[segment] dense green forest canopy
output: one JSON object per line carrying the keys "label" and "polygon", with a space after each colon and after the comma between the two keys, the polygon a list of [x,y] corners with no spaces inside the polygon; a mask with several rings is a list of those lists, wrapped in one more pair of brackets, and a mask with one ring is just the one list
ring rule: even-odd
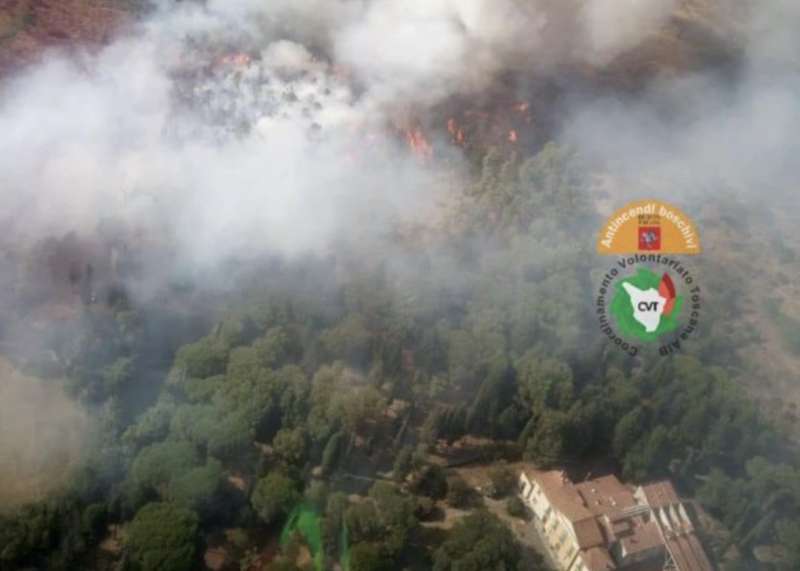
{"label": "dense green forest canopy", "polygon": [[[243,529],[235,542],[243,569],[259,558],[260,538],[277,537],[286,518],[303,502],[319,511],[325,562],[339,561],[353,571],[389,569],[479,570],[520,568],[523,552],[506,525],[480,508],[444,533],[425,525],[441,502],[464,507],[474,502],[463,482],[450,478],[429,454],[440,444],[470,435],[506,443],[505,458],[584,472],[601,461],[632,483],[667,477],[723,523],[727,533],[706,539],[725,569],[757,569],[754,547],[781,546],[771,568],[791,571],[800,565],[800,475],[795,448],[749,400],[737,378],[736,348],[749,340],[715,323],[741,301],[735,289],[709,301],[705,332],[676,357],[632,359],[608,346],[598,332],[591,307],[595,277],[603,268],[592,252],[594,233],[599,224],[585,166],[567,149],[549,143],[531,158],[491,149],[476,166],[476,182],[463,191],[432,243],[396,242],[379,261],[344,252],[335,259],[306,259],[269,264],[232,296],[223,297],[208,315],[204,336],[194,339],[184,316],[165,307],[138,307],[123,296],[109,307],[85,306],[80,337],[58,346],[70,354],[69,391],[97,413],[99,426],[88,458],[63,493],[0,516],[0,568],[68,569],[104,564],[95,547],[115,525],[125,527],[120,549],[126,568],[150,571],[197,568],[204,546],[220,529]],[[296,537],[273,562],[271,569],[302,569],[303,537]],[[500,496],[512,491],[514,476],[497,469],[491,477]],[[728,282],[721,268],[701,262],[703,279]],[[352,479],[369,482],[353,497]],[[47,377],[46,366],[32,362],[31,371]]]}

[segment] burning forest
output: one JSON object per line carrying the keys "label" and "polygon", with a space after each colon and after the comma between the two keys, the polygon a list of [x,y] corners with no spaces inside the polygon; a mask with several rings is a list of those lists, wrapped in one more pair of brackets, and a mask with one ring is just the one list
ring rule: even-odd
{"label": "burning forest", "polygon": [[[0,528],[0,569],[178,571],[588,570],[794,571],[800,567],[800,305],[796,152],[800,130],[799,11],[790,1],[662,0],[286,0],[276,1],[0,0]],[[693,220],[704,249],[685,263],[698,283],[690,290],[663,258],[670,239],[666,217],[636,217],[642,268],[613,289],[609,275],[641,262],[603,256],[594,249],[603,220],[644,199],[673,204]],[[694,319],[690,340],[679,334]]]}

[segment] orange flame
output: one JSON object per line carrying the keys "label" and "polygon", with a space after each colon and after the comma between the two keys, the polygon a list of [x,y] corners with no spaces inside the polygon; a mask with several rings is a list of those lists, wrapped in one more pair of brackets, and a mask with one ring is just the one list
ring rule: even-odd
{"label": "orange flame", "polygon": [[465,144],[465,135],[463,129],[459,126],[454,118],[449,118],[447,125],[448,131],[456,144],[461,145]]}
{"label": "orange flame", "polygon": [[424,134],[420,128],[406,130],[406,140],[413,153],[422,159],[429,158],[433,155],[433,148],[424,135]]}
{"label": "orange flame", "polygon": [[244,67],[250,64],[252,60],[251,56],[244,52],[236,52],[227,54],[219,58],[218,63],[220,65],[230,65],[234,67]]}

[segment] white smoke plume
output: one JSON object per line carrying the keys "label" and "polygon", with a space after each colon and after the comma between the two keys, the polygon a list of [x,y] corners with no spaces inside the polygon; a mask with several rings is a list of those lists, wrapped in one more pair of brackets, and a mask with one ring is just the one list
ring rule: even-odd
{"label": "white smoke plume", "polygon": [[[267,2],[212,0],[205,5],[164,3],[145,23],[97,54],[68,59],[55,54],[10,83],[0,98],[0,218],[12,237],[92,231],[102,219],[118,219],[150,236],[170,235],[183,259],[212,263],[232,253],[275,251],[283,254],[323,249],[340,232],[380,233],[395,216],[414,215],[436,200],[437,177],[430,165],[420,166],[387,126],[402,107],[430,105],[456,93],[471,93],[489,86],[500,72],[510,69],[536,70],[577,61],[605,61],[635,44],[662,21],[673,2],[630,3],[613,0],[589,5],[547,1],[481,0],[411,0]],[[564,30],[578,29],[566,42]]]}
{"label": "white smoke plume", "polygon": [[746,55],[730,78],[705,75],[657,78],[641,92],[600,97],[597,93],[579,93],[580,103],[567,109],[563,137],[585,153],[634,176],[684,176],[684,186],[704,187],[698,176],[725,175],[753,183],[777,172],[791,177],[790,161],[798,119],[795,102],[798,9],[789,0],[768,4],[703,0],[351,0],[209,1],[203,4],[164,2],[145,21],[98,53],[77,57],[51,53],[38,65],[7,81],[0,94],[0,217],[6,240],[20,242],[69,232],[90,233],[109,219],[171,254],[178,265],[213,265],[230,256],[324,252],[343,237],[357,243],[373,243],[400,218],[416,218],[434,206],[459,161],[421,161],[410,152],[394,126],[455,95],[478,95],[508,72],[533,81],[565,69],[597,69],[658,36],[677,14],[690,20],[698,10],[719,18]]}
{"label": "white smoke plume", "polygon": [[620,0],[598,0],[590,2],[555,0],[379,0],[369,3],[360,18],[347,24],[333,36],[337,58],[355,70],[380,100],[416,100],[431,101],[459,92],[475,93],[489,86],[501,72],[514,71],[529,74],[553,71],[556,67],[580,64],[606,64],[656,31],[669,17],[676,3],[672,0],[642,1]]}
{"label": "white smoke plume", "polygon": [[707,198],[722,190],[733,191],[742,196],[762,197],[792,196],[800,179],[794,166],[800,146],[800,98],[800,40],[795,32],[800,26],[800,10],[794,1],[766,2],[709,2],[716,10],[718,28],[724,30],[732,52],[739,56],[721,65],[677,76],[665,75],[652,81],[640,92],[606,94],[584,99],[569,109],[563,137],[601,165],[631,182],[628,190],[635,195],[654,192],[665,197],[680,196],[687,200]]}
{"label": "white smoke plume", "polygon": [[[655,34],[678,9],[704,0],[211,0],[204,4],[164,1],[154,14],[98,53],[73,56],[51,53],[38,65],[5,81],[0,91],[0,242],[21,244],[73,232],[91,234],[108,219],[164,255],[163,272],[194,266],[214,267],[226,258],[328,251],[343,237],[353,243],[374,245],[399,218],[418,218],[434,206],[459,162],[455,149],[447,161],[419,161],[397,135],[393,122],[406,111],[412,115],[456,95],[478,95],[509,71],[529,79],[583,66],[602,68]],[[681,183],[665,187],[703,189],[720,175],[761,190],[765,181],[797,181],[795,162],[800,124],[798,66],[800,13],[794,0],[782,0],[736,9],[746,63],[724,78],[705,74],[659,79],[637,94],[603,96],[581,93],[562,135],[587,155],[633,178],[661,178]],[[10,395],[0,401],[12,408],[29,397]],[[27,419],[35,424],[49,410],[42,407]],[[0,452],[19,454],[0,441]]]}

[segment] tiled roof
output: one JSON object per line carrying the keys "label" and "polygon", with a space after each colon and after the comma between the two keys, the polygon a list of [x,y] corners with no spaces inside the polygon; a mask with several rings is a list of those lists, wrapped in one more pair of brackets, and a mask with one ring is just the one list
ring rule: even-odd
{"label": "tiled roof", "polygon": [[606,540],[596,519],[592,518],[588,518],[572,524],[577,538],[578,544],[581,549],[587,549],[593,547],[602,546],[606,544]]}
{"label": "tiled roof", "polygon": [[551,504],[569,520],[575,522],[590,518],[594,515],[588,510],[582,498],[574,485],[563,471],[539,471],[532,468],[525,471],[529,478],[538,482]]}
{"label": "tiled roof", "polygon": [[607,550],[599,547],[593,547],[580,553],[581,559],[589,571],[607,571],[616,569],[617,567]]}
{"label": "tiled roof", "polygon": [[667,481],[663,481],[645,485],[641,487],[643,493],[649,506],[656,509],[679,503],[680,500],[672,484]]}
{"label": "tiled roof", "polygon": [[664,542],[661,536],[658,526],[653,520],[649,522],[637,522],[633,528],[633,532],[629,535],[624,537],[620,537],[619,541],[623,548],[623,552],[630,555],[642,553],[651,550],[664,546]]}
{"label": "tiled roof", "polygon": [[678,569],[682,571],[713,571],[713,568],[697,538],[694,534],[682,534],[675,536],[667,536],[667,547]]}
{"label": "tiled roof", "polygon": [[636,505],[636,501],[631,490],[612,475],[576,484],[575,487],[589,510],[595,515],[602,515],[618,513]]}
{"label": "tiled roof", "polygon": [[[616,476],[610,475],[575,484],[561,471],[541,471],[526,467],[525,472],[529,479],[538,483],[551,506],[570,522],[580,550],[578,556],[589,571],[611,571],[621,565],[626,569],[632,565],[639,566],[648,562],[657,564],[667,552],[671,553],[679,571],[713,571],[712,567],[698,539],[692,532],[691,524],[672,484],[668,481],[652,483],[638,488],[635,493],[632,488],[621,483]],[[619,546],[619,558],[617,562],[611,554],[613,546]]]}

